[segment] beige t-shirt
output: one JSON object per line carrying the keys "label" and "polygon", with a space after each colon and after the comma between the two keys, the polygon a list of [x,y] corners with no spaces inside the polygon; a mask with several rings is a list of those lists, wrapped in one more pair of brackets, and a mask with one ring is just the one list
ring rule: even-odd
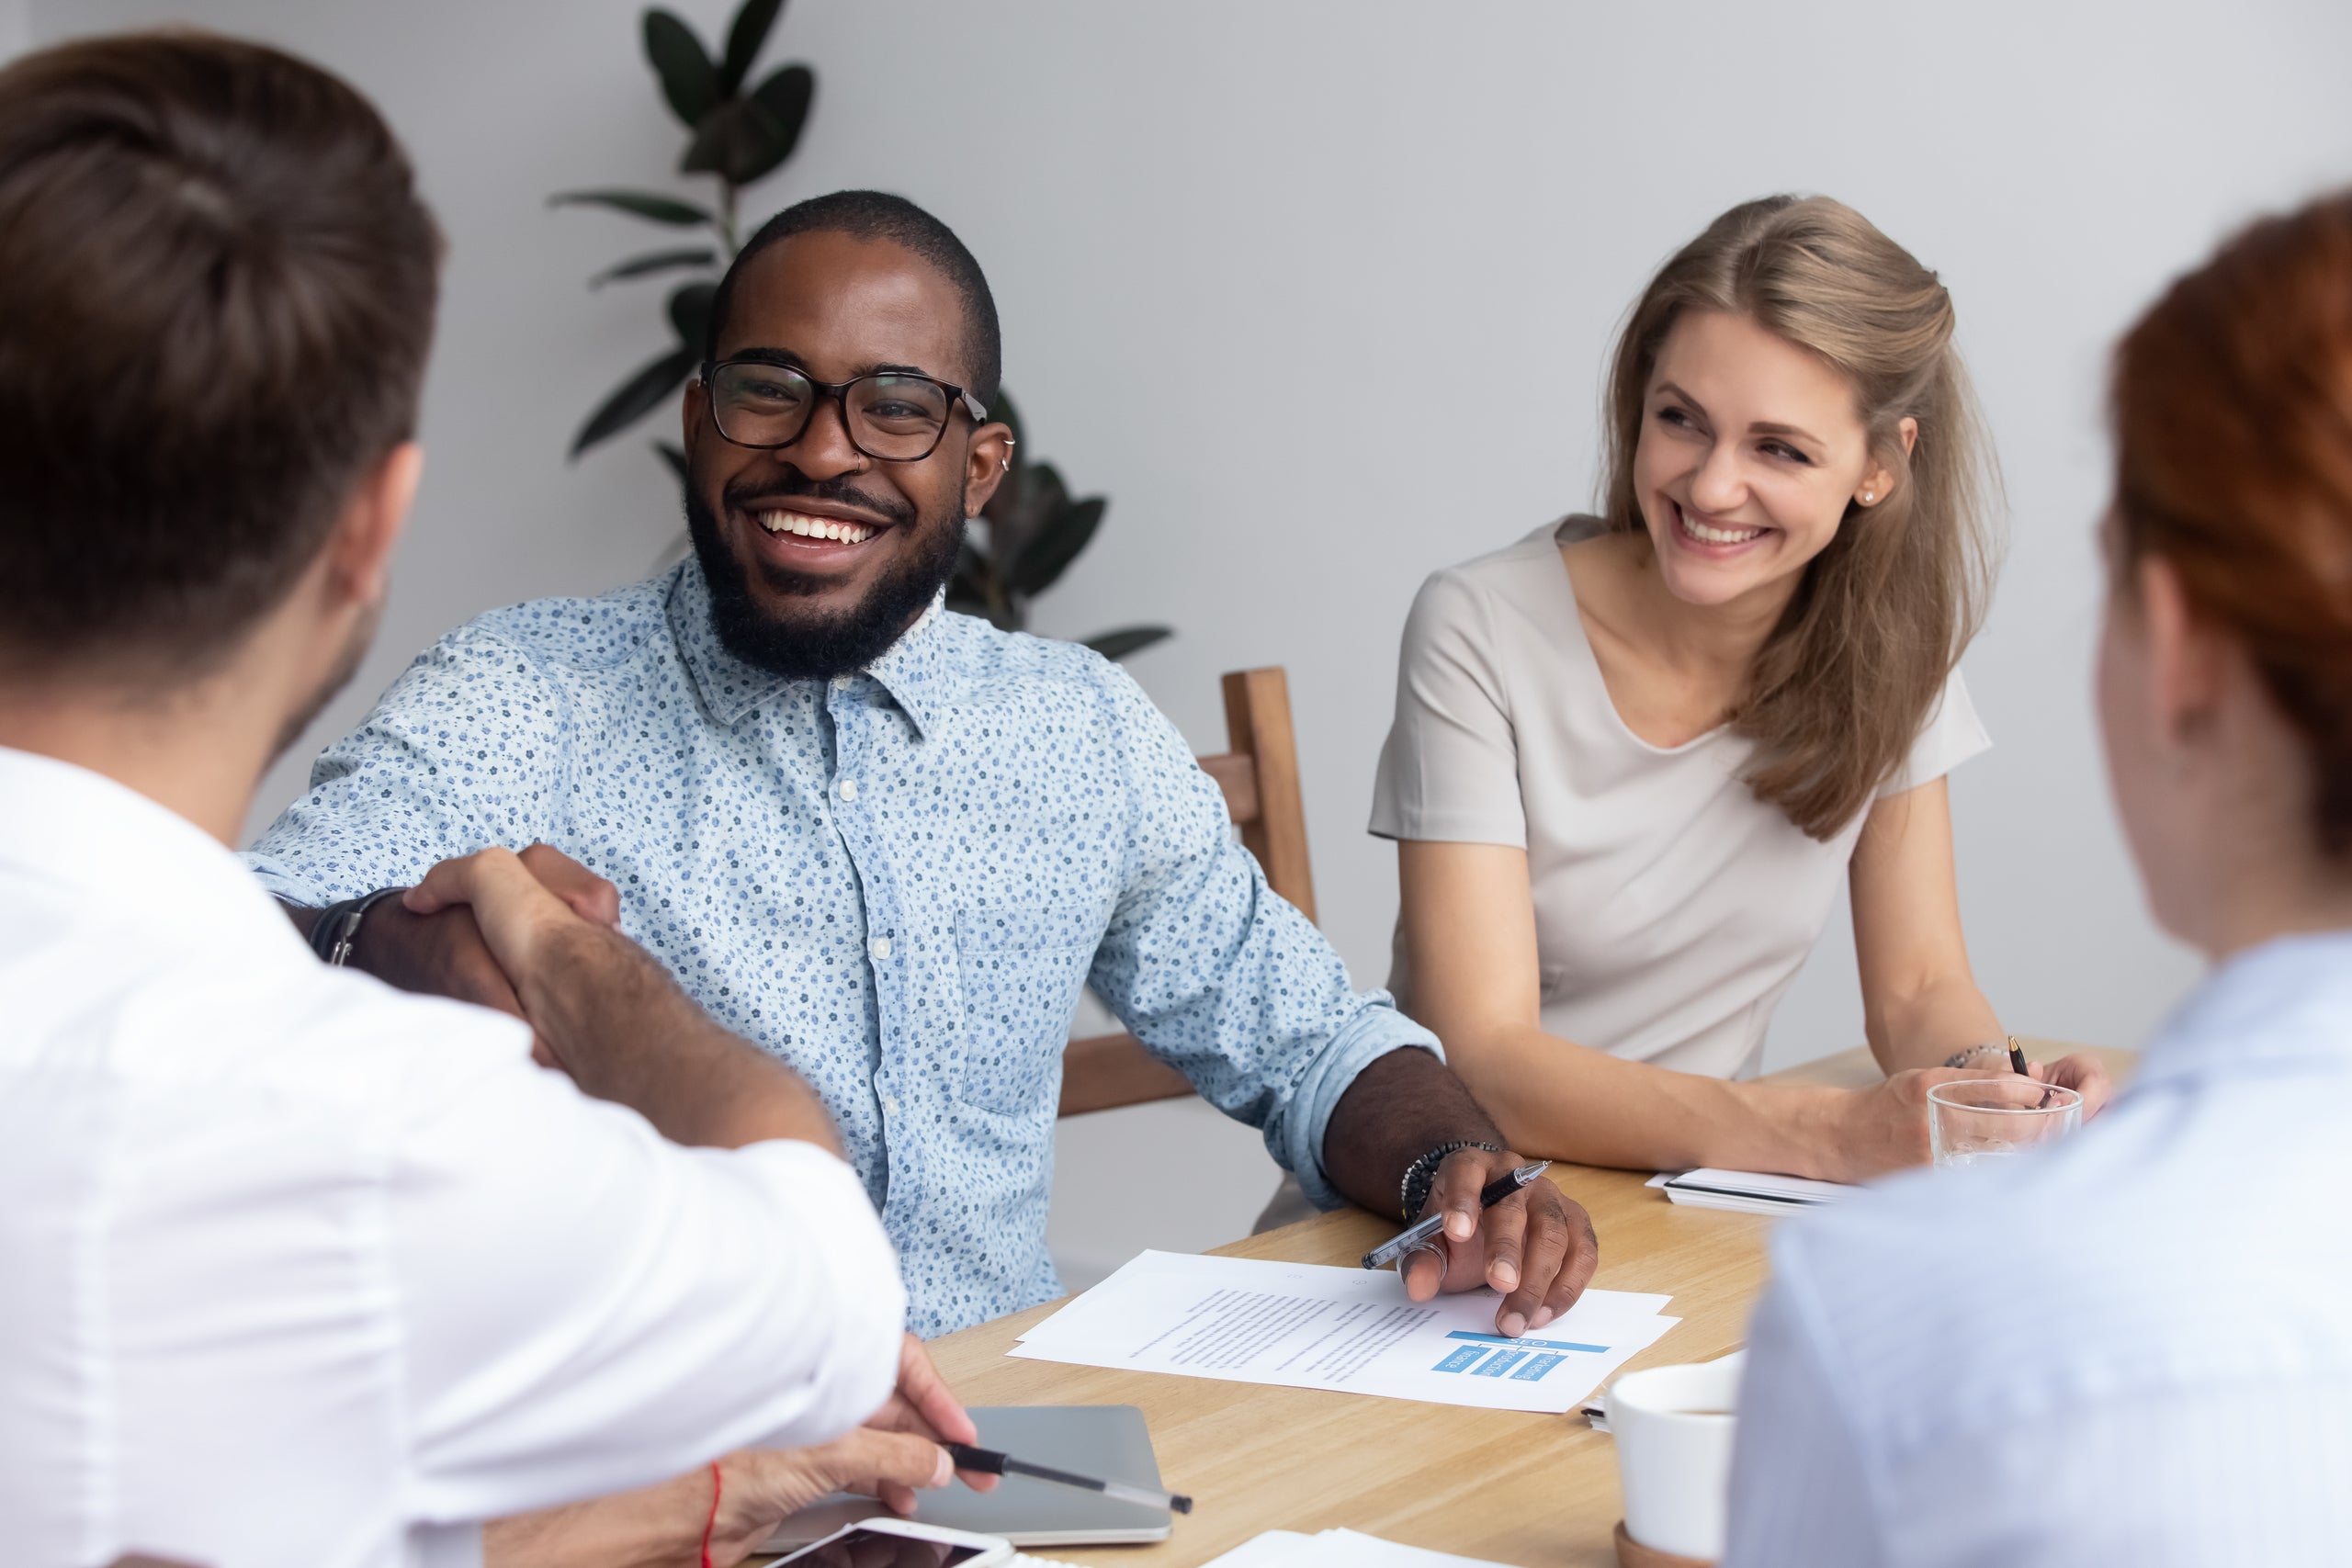
{"label": "beige t-shirt", "polygon": [[[1756,743],[1722,727],[1672,750],[1645,743],[1619,717],[1587,638],[1559,546],[1600,532],[1598,519],[1577,516],[1539,529],[1510,547],[1434,574],[1419,592],[1404,631],[1395,720],[1382,753],[1369,830],[1388,839],[1507,844],[1527,851],[1539,949],[1542,1022],[1547,1032],[1623,1057],[1723,1077],[1754,1074],[1772,1011],[1825,926],[1867,812],[1826,843],[1809,838],[1741,780]],[[1902,769],[1881,790],[1882,798],[1932,781],[1990,744],[1956,671]],[[1400,926],[1390,986],[1409,1010],[1413,992]]]}

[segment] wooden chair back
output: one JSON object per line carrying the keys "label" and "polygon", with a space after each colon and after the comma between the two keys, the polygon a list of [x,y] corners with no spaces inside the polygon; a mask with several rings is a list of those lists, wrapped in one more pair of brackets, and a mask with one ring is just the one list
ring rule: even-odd
{"label": "wooden chair back", "polygon": [[[1199,758],[1200,765],[1218,785],[1245,846],[1256,857],[1272,890],[1314,921],[1316,913],[1294,728],[1284,670],[1272,667],[1227,673],[1221,680],[1230,750]],[[1192,1086],[1180,1073],[1151,1056],[1133,1035],[1123,1032],[1072,1040],[1066,1051],[1058,1114],[1066,1116],[1192,1094]]]}

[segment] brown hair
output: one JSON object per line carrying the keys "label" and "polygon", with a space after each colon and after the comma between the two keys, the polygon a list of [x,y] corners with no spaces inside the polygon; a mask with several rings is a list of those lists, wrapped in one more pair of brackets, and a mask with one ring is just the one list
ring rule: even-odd
{"label": "brown hair", "polygon": [[0,663],[36,674],[82,668],[164,676],[187,673],[229,652],[317,555],[356,482],[413,431],[434,315],[439,242],[398,143],[368,102],[340,79],[274,50],[193,32],[97,38],[28,55],[0,70]]}
{"label": "brown hair", "polygon": [[2143,557],[2160,556],[2177,570],[2192,607],[2244,643],[2271,697],[2308,746],[2314,786],[2313,829],[2324,853],[2352,857],[2352,191],[2252,225],[2165,293],[2120,343],[2110,390],[2117,445],[2112,565],[2120,586]]}
{"label": "brown hair", "polygon": [[[1607,390],[1603,512],[1612,529],[1645,530],[1633,468],[1655,362],[1672,327],[1687,310],[1735,311],[1828,363],[1851,384],[1874,457],[1898,477],[1890,493],[1871,509],[1850,506],[1833,540],[1810,564],[1782,619],[1760,650],[1734,728],[1759,743],[1746,778],[1755,794],[1815,839],[1828,840],[1852,820],[1904,761],[1982,618],[1995,566],[1987,508],[1999,485],[1953,337],[1953,307],[1939,278],[1854,210],[1828,197],[1774,196],[1729,209],[1667,263],[1634,305],[1616,347]],[[1906,457],[1898,426],[1905,416],[1917,421],[1917,438]]]}

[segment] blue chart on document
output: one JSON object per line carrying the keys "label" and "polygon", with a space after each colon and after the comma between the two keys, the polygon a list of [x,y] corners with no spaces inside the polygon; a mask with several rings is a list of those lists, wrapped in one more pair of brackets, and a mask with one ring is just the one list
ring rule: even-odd
{"label": "blue chart on document", "polygon": [[1668,1296],[1589,1290],[1566,1314],[1518,1339],[1495,1332],[1498,1298],[1487,1290],[1413,1303],[1395,1272],[1147,1251],[1023,1336],[1009,1353],[1020,1358],[1215,1379],[1321,1389],[1490,1408],[1559,1413],[1574,1407],[1623,1362],[1656,1341],[1680,1320],[1663,1314]]}
{"label": "blue chart on document", "polygon": [[1609,1356],[1613,1347],[1524,1337],[1515,1341],[1499,1335],[1454,1330],[1445,1336],[1449,1340],[1472,1341],[1449,1351],[1434,1370],[1440,1372],[1465,1373],[1487,1377],[1508,1377],[1520,1382],[1539,1382],[1575,1356]]}

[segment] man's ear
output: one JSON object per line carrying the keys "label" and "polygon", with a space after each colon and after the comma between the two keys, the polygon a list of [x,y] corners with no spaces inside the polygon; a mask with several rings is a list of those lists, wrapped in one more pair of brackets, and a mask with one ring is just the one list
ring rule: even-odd
{"label": "man's ear", "polygon": [[407,520],[421,478],[424,457],[420,445],[413,440],[400,444],[363,478],[351,495],[328,548],[326,581],[338,599],[349,604],[370,604],[381,602],[387,591],[390,558]]}
{"label": "man's ear", "polygon": [[1008,425],[993,422],[980,426],[974,435],[967,450],[964,479],[964,513],[967,518],[978,516],[1008,473],[1015,441]]}

